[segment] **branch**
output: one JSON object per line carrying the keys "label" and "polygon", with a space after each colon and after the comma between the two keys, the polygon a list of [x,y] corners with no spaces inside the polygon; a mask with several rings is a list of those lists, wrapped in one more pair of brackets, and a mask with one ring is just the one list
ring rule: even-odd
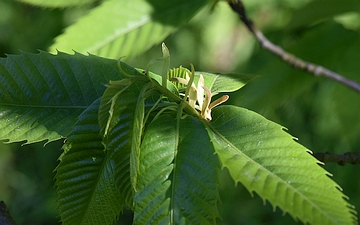
{"label": "branch", "polygon": [[230,6],[240,17],[240,18],[250,31],[254,34],[256,38],[260,43],[263,48],[269,51],[278,56],[285,62],[297,69],[303,70],[316,76],[323,76],[330,79],[334,80],[352,89],[359,93],[360,93],[360,84],[353,80],[345,78],[339,74],[321,66],[303,60],[287,52],[280,47],[274,44],[266,38],[260,30],[256,28],[254,24],[251,20],[247,18],[244,6],[241,0],[237,0],[233,1],[231,0],[227,0]]}
{"label": "branch", "polygon": [[3,201],[0,201],[0,224],[3,225],[14,225],[16,224],[12,218],[7,207]]}
{"label": "branch", "polygon": [[320,161],[325,163],[332,162],[338,163],[339,165],[352,164],[360,164],[360,153],[358,152],[351,153],[349,152],[339,155],[331,153],[325,152],[327,153],[315,153],[312,155]]}

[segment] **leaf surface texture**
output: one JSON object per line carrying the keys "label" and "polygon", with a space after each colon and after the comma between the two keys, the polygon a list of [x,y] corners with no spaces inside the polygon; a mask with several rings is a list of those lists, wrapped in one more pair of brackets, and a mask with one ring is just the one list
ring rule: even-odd
{"label": "leaf surface texture", "polygon": [[217,179],[218,161],[213,153],[213,149],[206,131],[200,122],[189,116],[178,123],[172,116],[166,115],[162,115],[147,128],[141,148],[140,165],[140,169],[137,190],[135,194],[135,211],[134,224],[215,224],[215,219],[218,215],[217,206],[218,197],[217,188]]}
{"label": "leaf surface texture", "polygon": [[354,224],[356,218],[353,209],[345,200],[339,186],[328,177],[328,173],[318,165],[318,161],[309,154],[307,149],[295,142],[291,136],[283,131],[283,127],[267,120],[261,116],[248,110],[231,106],[220,106],[213,111],[213,119],[209,131],[214,144],[216,153],[219,157],[223,167],[228,168],[230,174],[236,183],[240,182],[251,192],[256,192],[265,200],[269,201],[274,207],[279,207],[294,217],[301,219],[304,223],[317,224]]}
{"label": "leaf surface texture", "polygon": [[131,57],[139,54],[147,50],[152,46],[161,42],[172,32],[179,26],[190,19],[207,1],[203,0],[186,1],[178,0],[169,2],[165,0],[156,1],[136,0],[108,0],[92,10],[89,14],[83,17],[77,22],[66,29],[64,34],[57,37],[54,44],[50,48],[51,52],[58,50],[68,52],[75,50],[82,53],[90,53],[109,58],[118,58],[122,56]]}

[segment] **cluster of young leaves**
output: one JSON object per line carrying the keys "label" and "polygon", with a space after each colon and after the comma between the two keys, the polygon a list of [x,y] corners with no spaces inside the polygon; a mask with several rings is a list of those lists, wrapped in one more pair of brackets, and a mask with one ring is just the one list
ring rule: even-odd
{"label": "cluster of young leaves", "polygon": [[[256,113],[236,106],[219,106],[213,109],[211,121],[206,120],[186,102],[177,86],[168,81],[163,83],[163,77],[143,70],[136,69],[115,60],[78,54],[72,55],[61,53],[55,55],[42,52],[36,54],[11,55],[0,60],[0,139],[8,142],[25,141],[32,143],[44,140],[51,141],[65,137],[66,141],[59,165],[56,169],[56,181],[60,214],[63,224],[110,224],[114,222],[122,209],[126,207],[134,210],[134,224],[215,224],[218,215],[217,205],[219,198],[217,190],[218,182],[217,172],[219,168],[227,168],[235,183],[242,183],[251,193],[256,192],[265,200],[305,223],[316,224],[353,224],[356,220],[353,210],[344,198],[339,186],[328,177],[328,173],[318,165],[318,161],[310,155],[308,150],[294,141],[292,136],[285,132],[283,127],[268,120]],[[241,77],[201,73],[205,80],[204,85],[215,95],[221,92],[235,91],[246,84]],[[176,76],[192,75],[187,69],[180,69]],[[199,81],[200,73],[193,74],[195,83]]]}

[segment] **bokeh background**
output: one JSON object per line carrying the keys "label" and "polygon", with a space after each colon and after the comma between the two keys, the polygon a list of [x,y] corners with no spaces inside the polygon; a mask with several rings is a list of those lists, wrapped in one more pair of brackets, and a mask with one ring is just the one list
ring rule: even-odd
{"label": "bokeh background", "polygon": [[[190,21],[164,40],[171,52],[171,65],[175,67],[182,65],[187,67],[190,61],[198,71],[250,74],[257,77],[240,91],[231,94],[229,103],[253,110],[288,128],[288,132],[297,137],[299,142],[314,152],[328,152],[340,154],[360,151],[360,95],[332,81],[295,70],[284,63],[276,57],[262,49],[238,18],[225,3],[220,3],[212,10],[208,7],[203,9]],[[360,5],[357,0],[338,1],[310,0],[243,0],[249,16],[270,40],[303,59],[323,65],[349,78],[360,81]],[[48,144],[42,143],[22,146],[22,143],[8,144],[0,144],[0,200],[4,200],[17,224],[60,224],[58,215],[54,182],[54,170],[57,165],[63,140]],[[5,58],[7,54],[21,54],[21,51],[34,52],[47,49],[53,42],[54,37],[62,33],[64,28],[73,23],[97,4],[67,9],[50,9],[35,7],[12,0],[0,0],[0,56]],[[222,200],[219,206],[222,217],[217,224],[301,224],[270,205],[254,194],[253,198],[240,183],[236,186],[225,171],[220,171],[220,195]],[[360,209],[360,165],[348,165],[342,166],[330,163],[323,166],[333,175],[333,179],[344,189],[344,193],[350,198],[349,202]],[[135,67],[145,68],[150,60],[161,57],[160,43],[147,52],[134,58],[123,58],[126,62]],[[119,218],[118,224],[131,224],[131,212],[127,211]]]}

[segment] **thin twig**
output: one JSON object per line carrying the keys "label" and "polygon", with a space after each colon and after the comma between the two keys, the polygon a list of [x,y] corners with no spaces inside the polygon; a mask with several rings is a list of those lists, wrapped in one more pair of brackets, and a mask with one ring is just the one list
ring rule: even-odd
{"label": "thin twig", "polygon": [[240,17],[240,18],[250,31],[254,34],[256,38],[264,49],[268,50],[274,54],[278,56],[284,61],[295,68],[303,70],[316,76],[323,76],[336,81],[354,90],[360,94],[360,84],[353,80],[345,78],[339,74],[321,66],[303,60],[285,51],[285,50],[269,41],[263,34],[246,15],[245,10],[243,3],[239,0],[236,1],[228,0],[230,6]]}
{"label": "thin twig", "polygon": [[349,152],[339,155],[331,153],[325,152],[327,153],[314,153],[313,156],[322,162],[327,163],[331,162],[332,163],[338,163],[339,165],[352,164],[360,164],[360,153],[358,152]]}

